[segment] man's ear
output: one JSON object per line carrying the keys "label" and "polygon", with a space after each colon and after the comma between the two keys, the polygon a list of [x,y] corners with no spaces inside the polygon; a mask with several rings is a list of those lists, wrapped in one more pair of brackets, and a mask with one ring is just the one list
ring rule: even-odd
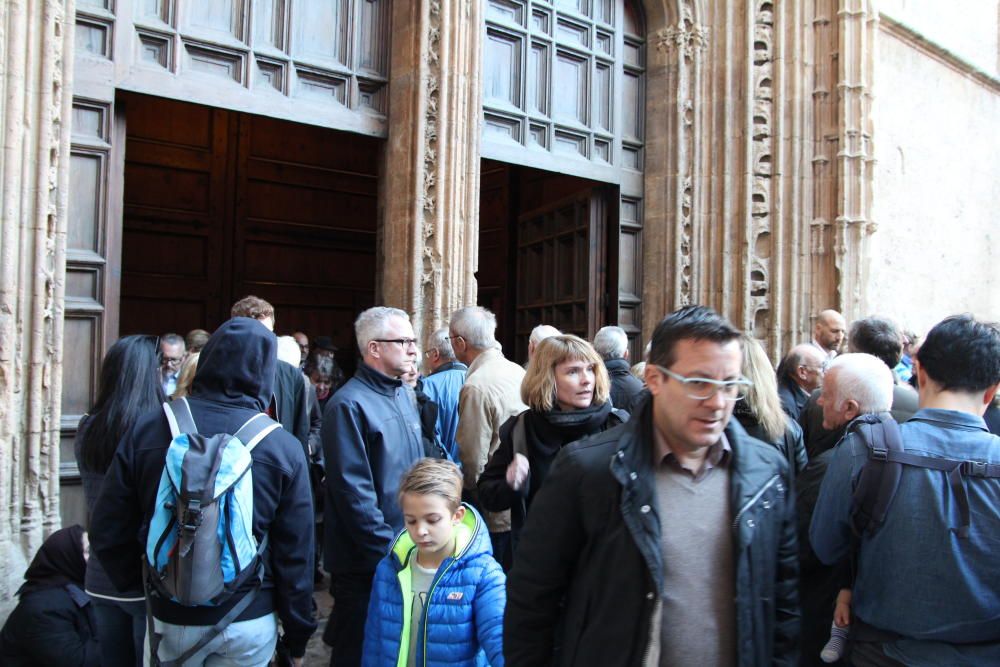
{"label": "man's ear", "polygon": [[998,383],[988,388],[984,391],[983,400],[984,405],[988,407],[995,397],[997,393],[1000,388],[1000,383]]}
{"label": "man's ear", "polygon": [[858,402],[853,399],[848,399],[845,403],[845,416],[848,422],[859,416],[860,412]]}
{"label": "man's ear", "polygon": [[656,395],[660,390],[661,385],[664,380],[664,376],[654,364],[647,363],[644,369],[644,375],[645,383],[651,394]]}

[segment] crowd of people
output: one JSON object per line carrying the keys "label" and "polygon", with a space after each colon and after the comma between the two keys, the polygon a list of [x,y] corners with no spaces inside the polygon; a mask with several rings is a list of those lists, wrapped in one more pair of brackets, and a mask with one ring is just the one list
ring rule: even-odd
{"label": "crowd of people", "polygon": [[[835,310],[818,314],[812,338],[772,361],[759,341],[707,307],[689,306],[667,315],[655,329],[642,360],[630,360],[628,336],[620,326],[603,327],[590,342],[542,323],[531,332],[525,366],[507,360],[496,338],[497,319],[483,307],[462,307],[424,342],[417,339],[407,312],[386,306],[367,309],[355,321],[358,369],[346,380],[330,338],[274,334],[276,311],[264,300],[250,295],[233,305],[232,318],[213,332],[122,337],[104,359],[98,399],[81,423],[74,443],[88,508],[88,532],[75,525],[50,536],[26,573],[19,604],[0,635],[3,664],[141,665],[149,653],[153,664],[234,665],[300,664],[316,623],[313,586],[328,577],[334,605],[323,633],[334,666],[375,665],[1000,665],[1000,409],[1000,327],[963,314],[940,321],[921,341],[888,318],[872,316],[849,323]],[[234,445],[246,459],[252,501],[221,481]],[[190,577],[221,569],[218,590],[191,593]],[[241,515],[253,534],[247,557],[233,536]],[[160,536],[159,511],[170,520]]]}

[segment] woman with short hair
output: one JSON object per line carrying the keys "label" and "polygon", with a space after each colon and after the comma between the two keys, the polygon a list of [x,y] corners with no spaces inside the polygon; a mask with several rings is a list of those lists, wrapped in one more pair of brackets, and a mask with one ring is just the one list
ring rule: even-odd
{"label": "woman with short hair", "polygon": [[489,511],[511,510],[512,538],[515,542],[533,498],[542,485],[553,461],[561,448],[570,443],[628,421],[628,412],[614,408],[609,400],[610,381],[603,361],[589,342],[573,335],[558,335],[544,339],[535,350],[521,385],[521,399],[530,408],[509,420],[500,428],[500,444],[490,459],[477,484],[480,502]]}

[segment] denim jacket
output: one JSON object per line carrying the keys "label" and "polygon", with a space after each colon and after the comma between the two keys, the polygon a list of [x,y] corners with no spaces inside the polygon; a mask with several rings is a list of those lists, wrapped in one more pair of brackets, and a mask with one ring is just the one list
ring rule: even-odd
{"label": "denim jacket", "polygon": [[[959,511],[944,472],[903,465],[902,476],[884,525],[875,535],[861,540],[853,598],[853,611],[859,619],[872,626],[905,637],[883,646],[889,656],[910,665],[1000,664],[1000,504],[1000,480],[968,477],[964,480],[971,510],[969,537],[961,538],[950,529],[960,524]],[[850,525],[851,495],[863,465],[869,459],[866,445],[853,433],[838,444],[821,487],[810,529],[810,539],[817,557],[831,565],[849,554],[852,541]],[[921,455],[1000,464],[1000,437],[988,433],[983,419],[974,415],[950,410],[922,409],[900,426],[904,449]]]}

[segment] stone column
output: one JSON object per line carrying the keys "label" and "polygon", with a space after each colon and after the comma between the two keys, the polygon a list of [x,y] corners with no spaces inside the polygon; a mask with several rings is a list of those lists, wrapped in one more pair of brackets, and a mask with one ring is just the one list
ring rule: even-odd
{"label": "stone column", "polygon": [[476,303],[475,273],[478,262],[478,239],[481,90],[480,86],[481,34],[481,3],[477,0],[422,0],[393,3],[393,18],[389,140],[386,152],[383,194],[381,302],[409,310],[414,316],[414,328],[421,340],[446,320],[455,308]]}
{"label": "stone column", "polygon": [[7,0],[0,4],[0,197],[3,224],[0,228],[0,619],[14,606],[13,594],[21,582],[26,563],[46,535],[59,527],[59,421],[61,388],[62,334],[69,169],[73,19],[73,0]]}

